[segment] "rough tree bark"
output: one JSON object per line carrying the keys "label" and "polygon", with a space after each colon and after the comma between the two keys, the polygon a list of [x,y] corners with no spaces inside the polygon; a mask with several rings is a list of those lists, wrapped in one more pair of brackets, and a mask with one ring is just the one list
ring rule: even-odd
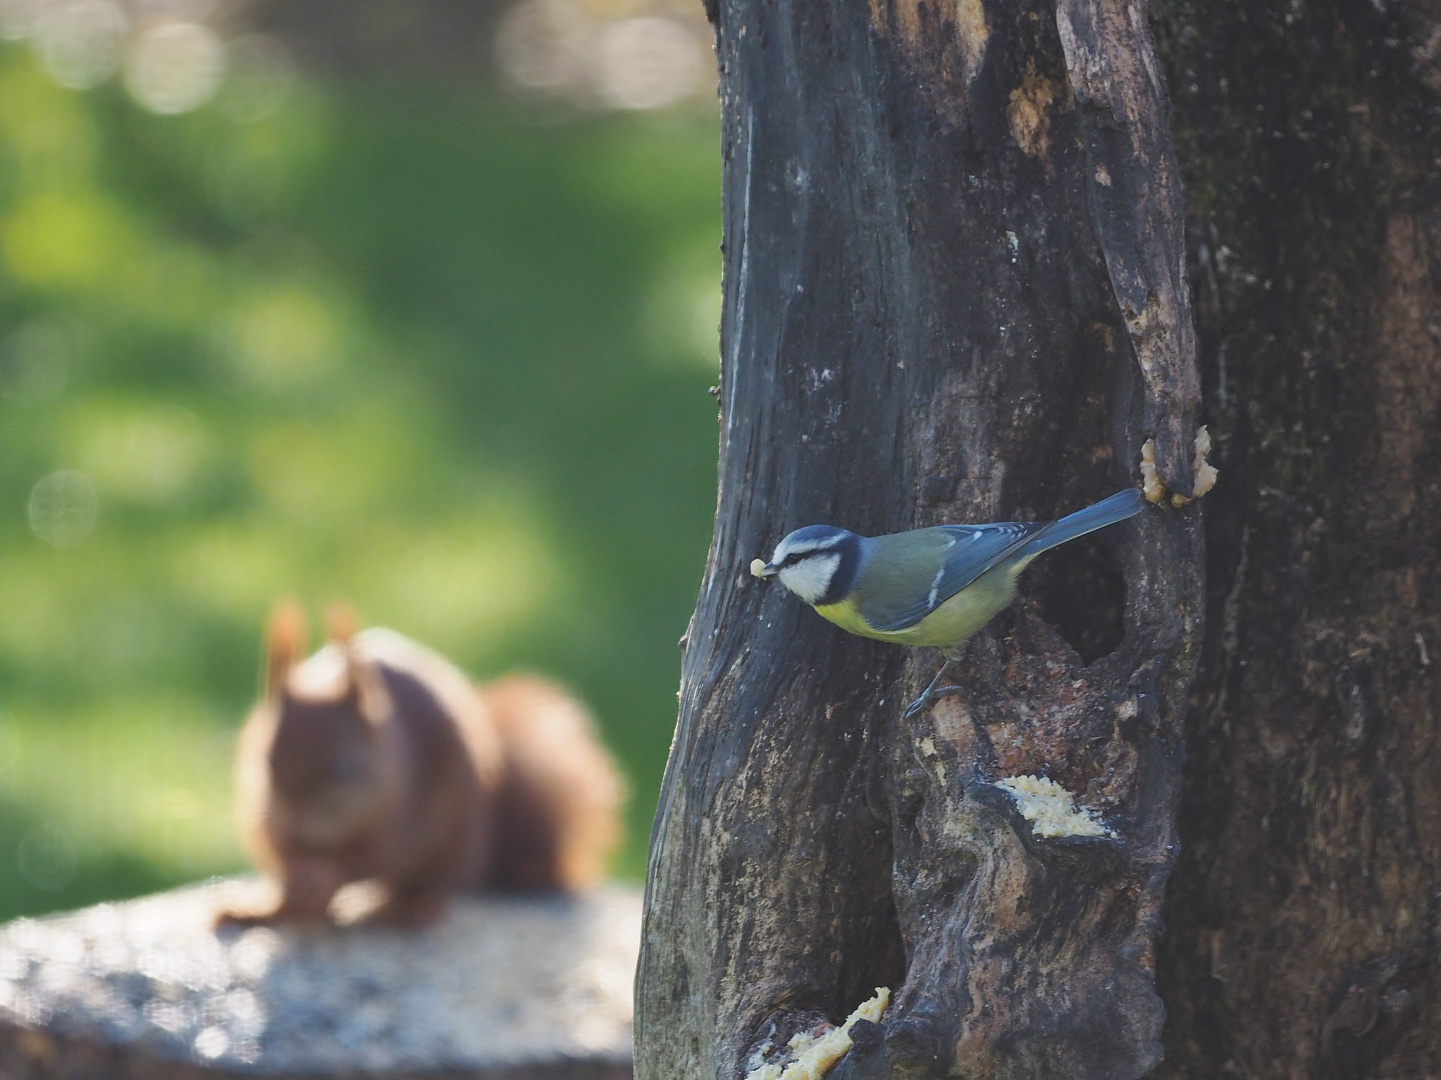
{"label": "rough tree bark", "polygon": [[[1186,294],[1164,271],[1177,251],[1160,100],[1115,90],[1155,84],[1135,5],[874,4],[869,13],[735,0],[717,11],[726,123],[727,269],[722,485],[715,546],[687,652],[680,725],[655,836],[638,1027],[641,1077],[736,1076],[756,1035],[842,1015],[878,982],[903,986],[879,1042],[871,1032],[838,1075],[1133,1076],[1154,1064],[1160,1012],[1146,976],[1179,763],[1178,711],[1198,639],[1195,517],[1159,515],[1034,572],[1025,600],[971,647],[962,695],[911,726],[895,718],[918,678],[895,651],[840,637],[789,600],[743,580],[742,563],[795,523],[826,519],[877,531],[950,518],[1056,513],[1123,479],[1144,431],[1157,430],[1175,483],[1187,420],[1184,298],[1158,349],[1173,370],[1148,370],[1147,298]],[[1181,858],[1169,890],[1158,984],[1170,1013],[1160,1076],[1429,1077],[1441,1073],[1441,742],[1438,731],[1441,347],[1441,11],[1420,0],[1155,0],[1156,24],[1188,196],[1190,273],[1197,297],[1204,403],[1225,477],[1208,506],[1207,628],[1187,711]],[[1117,844],[1037,842],[984,781],[1029,769],[1057,777],[1110,817]],[[1132,265],[1126,247],[1160,258]]]}
{"label": "rough tree bark", "polygon": [[[722,342],[720,494],[714,543],[685,652],[680,719],[655,828],[638,996],[637,1075],[645,1080],[742,1076],[753,1050],[825,1017],[836,1022],[881,984],[897,991],[891,1009],[834,1076],[1129,1077],[1159,1061],[1163,1012],[1152,982],[1162,892],[1175,855],[1182,719],[1202,633],[1200,507],[1155,511],[1054,554],[1032,571],[1021,601],[972,641],[958,675],[962,691],[909,723],[898,714],[933,670],[934,658],[844,636],[780,590],[755,585],[744,567],[794,526],[823,520],[873,534],[940,522],[1053,517],[1136,481],[1142,441],[1156,437],[1161,471],[1172,489],[1189,493],[1197,392],[1179,183],[1166,122],[1166,95],[1141,6],[1125,0],[822,3],[817,0],[722,0],[714,14],[722,76],[726,295]],[[1039,839],[995,780],[1030,773],[1055,779],[1110,825],[1111,837]]]}
{"label": "rough tree bark", "polygon": [[1175,125],[1190,205],[1192,262],[1207,414],[1217,439],[1223,482],[1207,501],[1208,633],[1187,730],[1189,756],[1180,824],[1183,852],[1172,881],[1159,983],[1169,1012],[1165,1077],[1429,1078],[1441,1075],[1441,746],[1437,724],[1441,663],[1441,483],[1437,410],[1441,397],[1441,119],[1441,12],[1435,4],[1389,0],[1244,0],[1222,3],[1158,0],[1153,12],[1175,104]]}

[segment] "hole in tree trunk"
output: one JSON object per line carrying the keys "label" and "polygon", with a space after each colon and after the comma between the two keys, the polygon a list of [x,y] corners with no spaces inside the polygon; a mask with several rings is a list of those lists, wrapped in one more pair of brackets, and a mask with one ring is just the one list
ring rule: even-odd
{"label": "hole in tree trunk", "polygon": [[870,939],[862,944],[860,963],[856,965],[858,973],[843,1002],[836,1003],[836,1011],[842,1018],[863,1001],[871,997],[876,987],[889,987],[894,997],[906,979],[906,962],[905,947],[894,902],[886,904],[885,916],[874,924]]}
{"label": "hole in tree trunk", "polygon": [[1041,556],[1029,571],[1031,595],[1035,597],[1041,616],[1052,624],[1088,665],[1118,648],[1124,636],[1125,581],[1098,538],[1086,537]]}

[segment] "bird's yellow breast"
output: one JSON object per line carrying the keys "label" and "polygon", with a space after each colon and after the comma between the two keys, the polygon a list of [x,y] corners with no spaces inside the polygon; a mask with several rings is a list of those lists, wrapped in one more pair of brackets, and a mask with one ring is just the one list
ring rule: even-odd
{"label": "bird's yellow breast", "polygon": [[854,595],[832,605],[816,605],[815,610],[825,618],[848,632],[869,638],[913,646],[930,646],[953,652],[1012,602],[1016,594],[1015,580],[1019,568],[1003,564],[988,572],[937,607],[914,625],[895,631],[878,630],[867,622]]}

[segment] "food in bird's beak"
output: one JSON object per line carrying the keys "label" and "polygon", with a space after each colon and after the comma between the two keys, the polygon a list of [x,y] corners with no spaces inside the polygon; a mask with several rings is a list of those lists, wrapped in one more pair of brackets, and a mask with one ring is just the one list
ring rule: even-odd
{"label": "food in bird's beak", "polygon": [[750,572],[754,577],[761,578],[771,576],[766,563],[763,559],[755,558],[750,565]]}

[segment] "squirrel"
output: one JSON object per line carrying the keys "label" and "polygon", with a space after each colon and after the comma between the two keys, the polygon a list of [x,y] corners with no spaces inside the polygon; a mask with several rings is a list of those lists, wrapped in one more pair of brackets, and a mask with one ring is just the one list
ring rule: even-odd
{"label": "squirrel", "polygon": [[349,882],[374,879],[384,886],[387,898],[365,921],[400,927],[422,928],[440,917],[451,894],[461,890],[582,890],[597,883],[620,836],[621,782],[582,705],[554,684],[529,675],[511,675],[479,688],[443,656],[390,630],[356,631],[355,618],[342,608],[331,611],[327,645],[303,662],[307,624],[298,604],[278,605],[268,623],[263,696],[243,726],[236,753],[236,813],[244,845],[256,865],[280,882],[280,900],[267,910],[221,910],[216,926],[325,922],[335,893]]}

